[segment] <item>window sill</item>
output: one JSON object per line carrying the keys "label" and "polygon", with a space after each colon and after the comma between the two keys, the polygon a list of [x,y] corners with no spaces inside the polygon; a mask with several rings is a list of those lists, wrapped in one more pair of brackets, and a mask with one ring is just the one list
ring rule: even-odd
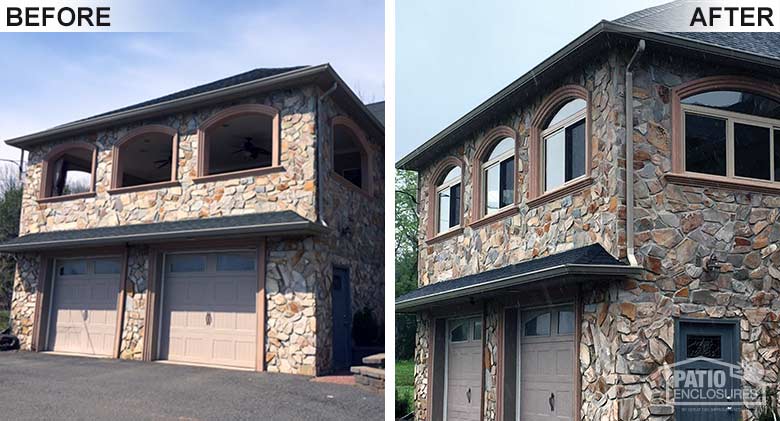
{"label": "window sill", "polygon": [[175,187],[181,186],[178,181],[168,181],[166,182],[159,182],[127,187],[120,187],[109,189],[108,193],[112,195],[150,190],[154,190]]}
{"label": "window sill", "polygon": [[445,240],[451,238],[458,236],[462,234],[464,229],[461,225],[457,227],[454,227],[447,231],[439,233],[432,237],[425,240],[426,244],[431,245]]}
{"label": "window sill", "polygon": [[51,197],[42,198],[38,198],[37,201],[39,203],[52,203],[61,202],[80,199],[91,198],[95,197],[97,193],[93,192],[87,192],[67,195]]}
{"label": "window sill", "polygon": [[471,223],[470,226],[472,228],[477,228],[494,222],[514,215],[519,213],[519,207],[515,204],[503,208],[497,212],[483,217]]}
{"label": "window sill", "polygon": [[334,180],[343,185],[347,188],[364,195],[367,197],[371,197],[371,195],[367,189],[363,187],[359,187],[354,184],[339,174],[334,171],[331,171],[331,174]]}
{"label": "window sill", "polygon": [[240,178],[258,176],[284,171],[284,167],[280,166],[273,166],[269,167],[260,168],[217,174],[200,176],[193,178],[193,183],[203,183]]}
{"label": "window sill", "polygon": [[776,182],[729,178],[729,177],[711,175],[688,173],[670,173],[663,176],[668,183],[688,186],[701,187],[712,187],[730,190],[744,191],[777,195],[780,194],[780,183]]}
{"label": "window sill", "polygon": [[527,205],[531,208],[553,201],[577,192],[592,184],[594,178],[587,176],[576,180],[574,180],[554,190],[549,191],[537,197],[527,201]]}

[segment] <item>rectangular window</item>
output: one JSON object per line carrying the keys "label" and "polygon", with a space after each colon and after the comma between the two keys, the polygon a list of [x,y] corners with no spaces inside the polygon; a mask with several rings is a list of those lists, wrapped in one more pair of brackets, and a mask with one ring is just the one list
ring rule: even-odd
{"label": "rectangular window", "polygon": [[570,181],[585,175],[586,154],[586,120],[582,119],[551,134],[544,137],[545,183],[545,191],[553,190]]}
{"label": "rectangular window", "polygon": [[734,123],[734,172],[736,176],[743,177],[766,180],[771,180],[771,172],[770,129],[766,127],[762,127],[739,123]]}
{"label": "rectangular window", "polygon": [[460,200],[460,183],[444,188],[444,189],[438,192],[438,209],[439,213],[438,226],[438,232],[443,232],[460,224]]}
{"label": "rectangular window", "polygon": [[450,194],[451,196],[450,190],[446,189],[439,192],[438,195],[439,217],[439,224],[438,231],[440,232],[444,231],[451,226],[451,212],[450,207],[451,199]]}
{"label": "rectangular window", "polygon": [[206,260],[205,256],[199,255],[171,255],[167,257],[170,261],[169,267],[171,272],[201,272],[205,271],[206,265]]}
{"label": "rectangular window", "polygon": [[721,349],[721,336],[692,335],[688,335],[686,339],[686,352],[687,358],[703,357],[715,359],[720,359],[722,354]]}
{"label": "rectangular window", "polygon": [[120,273],[120,262],[115,259],[99,259],[94,261],[95,269],[95,274],[116,274]]}
{"label": "rectangular window", "polygon": [[564,184],[565,182],[565,159],[561,159],[566,154],[566,137],[564,129],[557,132],[545,138],[545,190],[550,191]]}
{"label": "rectangular window", "polygon": [[449,220],[450,222],[449,227],[454,227],[460,224],[460,211],[461,207],[460,188],[460,184],[456,184],[450,188],[450,193]]}
{"label": "rectangular window", "polygon": [[706,174],[726,176],[727,172],[727,145],[726,120],[717,118],[685,113],[685,163],[687,171]]}
{"label": "rectangular window", "polygon": [[500,207],[502,208],[513,203],[514,199],[513,188],[514,190],[514,159],[508,159],[500,163]]}
{"label": "rectangular window", "polygon": [[584,119],[566,128],[566,151],[565,158],[566,162],[565,181],[569,181],[577,178],[585,174],[585,151],[586,147],[585,130],[586,123]]}
{"label": "rectangular window", "polygon": [[485,192],[486,214],[490,214],[495,212],[501,207],[499,194],[500,190],[500,169],[498,165],[494,165],[486,170],[485,184],[486,184]]}
{"label": "rectangular window", "polygon": [[255,271],[255,256],[251,253],[242,253],[240,254],[236,253],[234,254],[221,254],[217,256],[217,261],[216,265],[217,271]]}
{"label": "rectangular window", "polygon": [[87,273],[87,264],[85,260],[73,260],[69,261],[63,261],[59,266],[58,274],[62,276],[75,275],[83,275]]}

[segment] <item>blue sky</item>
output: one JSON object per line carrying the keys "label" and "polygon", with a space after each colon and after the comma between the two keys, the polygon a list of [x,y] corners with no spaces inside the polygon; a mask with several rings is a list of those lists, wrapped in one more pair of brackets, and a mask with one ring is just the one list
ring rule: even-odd
{"label": "blue sky", "polygon": [[614,19],[638,10],[668,2],[668,0],[552,0],[544,1],[500,0],[396,0],[396,160],[407,154],[450,124],[583,33],[602,19]]}
{"label": "blue sky", "polygon": [[[279,67],[330,62],[355,92],[366,102],[384,100],[384,4],[381,0],[239,1],[228,2],[135,0],[133,13],[149,19],[149,27],[170,32],[156,33],[0,34],[0,139],[4,140],[156,97],[259,67]],[[19,150],[1,144],[0,158],[18,159]]]}

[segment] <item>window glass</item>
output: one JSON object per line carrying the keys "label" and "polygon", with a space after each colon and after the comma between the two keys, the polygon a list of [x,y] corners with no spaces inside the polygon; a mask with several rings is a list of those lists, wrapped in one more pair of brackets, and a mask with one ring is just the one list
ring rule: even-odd
{"label": "window glass", "polygon": [[561,335],[574,333],[575,329],[575,316],[573,311],[567,310],[561,310],[558,314],[558,322],[557,333]]}
{"label": "window glass", "polygon": [[514,158],[509,158],[509,159],[502,161],[500,165],[500,199],[499,206],[502,208],[511,204],[514,202]]}
{"label": "window glass", "polygon": [[561,158],[565,156],[566,148],[565,130],[560,130],[545,138],[545,190],[548,191],[565,184],[565,159]]}
{"label": "window glass", "polygon": [[548,336],[550,333],[551,315],[549,312],[540,314],[525,322],[524,327],[524,332],[525,336]]}
{"label": "window glass", "polygon": [[[438,232],[442,232],[452,227],[457,226],[460,222],[460,216],[461,184],[458,183],[437,192],[438,208],[438,215],[437,228]],[[453,167],[438,185],[439,186],[459,181],[461,176],[461,171],[460,167]]]}
{"label": "window glass", "polygon": [[776,181],[780,181],[780,130],[776,129],[774,132],[774,166],[775,164],[774,173],[775,174],[774,179]]}
{"label": "window glass", "polygon": [[137,137],[124,143],[121,147],[119,155],[121,173],[118,178],[118,187],[129,187],[171,180],[171,171],[173,144],[171,135],[163,133],[149,133]]}
{"label": "window glass", "polygon": [[120,264],[119,260],[115,259],[98,259],[94,261],[95,269],[95,274],[116,274],[120,273]]}
{"label": "window glass", "polygon": [[491,153],[485,161],[489,161],[494,159],[510,151],[514,151],[514,145],[515,143],[513,138],[507,137],[500,142],[496,145]]}
{"label": "window glass", "polygon": [[442,185],[455,180],[459,179],[461,176],[461,168],[457,166],[455,166],[450,170],[439,185]]}
{"label": "window glass", "polygon": [[217,271],[254,271],[255,267],[255,256],[250,253],[244,253],[240,254],[221,254],[217,255]]}
{"label": "window glass", "polygon": [[734,123],[734,168],[736,176],[767,180],[771,180],[770,128],[762,127],[739,123]]}
{"label": "window glass", "polygon": [[712,91],[694,95],[680,101],[684,104],[703,106],[727,111],[747,114],[771,118],[780,119],[780,103],[766,97],[747,92],[729,91]]}
{"label": "window glass", "polygon": [[208,174],[218,174],[272,166],[273,134],[273,116],[255,113],[237,116],[226,120],[208,129],[206,134],[208,153]]}
{"label": "window glass", "polygon": [[47,179],[50,189],[48,194],[52,197],[81,193],[91,191],[92,151],[87,149],[75,148],[65,153],[54,161],[49,164]]}
{"label": "window glass", "polygon": [[485,214],[490,214],[500,209],[500,165],[495,165],[488,168],[485,173]]}
{"label": "window glass", "polygon": [[450,331],[450,342],[462,342],[468,340],[468,321],[457,321],[453,326]]}
{"label": "window glass", "polygon": [[87,266],[86,261],[82,260],[68,260],[60,263],[58,271],[59,275],[82,275],[87,273]]}
{"label": "window glass", "polygon": [[460,224],[461,196],[461,184],[459,183],[450,188],[450,204],[449,227],[454,227]]}
{"label": "window glass", "polygon": [[687,358],[703,357],[715,359],[721,358],[721,336],[693,335],[688,335],[686,342],[686,354]]}
{"label": "window glass", "polygon": [[361,146],[356,134],[348,127],[340,124],[339,124],[334,126],[334,171],[348,181],[358,187],[363,187],[363,156]]}
{"label": "window glass", "polygon": [[725,176],[727,167],[726,148],[726,120],[718,118],[702,116],[686,112],[685,119],[685,159],[686,171],[700,173]]}
{"label": "window glass", "polygon": [[581,99],[576,99],[567,103],[559,109],[559,111],[555,114],[546,127],[550,127],[555,125],[586,108],[587,104],[585,100]]}
{"label": "window glass", "polygon": [[566,128],[566,142],[565,161],[566,159],[565,179],[567,182],[577,178],[585,174],[585,169],[586,159],[585,155],[586,145],[586,121],[583,119]]}
{"label": "window glass", "polygon": [[170,272],[200,272],[205,271],[206,265],[206,258],[202,255],[168,255]]}
{"label": "window glass", "polygon": [[474,320],[473,333],[473,340],[481,340],[482,338],[482,322],[479,318]]}
{"label": "window glass", "polygon": [[439,212],[439,231],[444,231],[451,226],[450,217],[450,213],[451,193],[449,189],[438,192],[438,196],[439,204],[438,202]]}

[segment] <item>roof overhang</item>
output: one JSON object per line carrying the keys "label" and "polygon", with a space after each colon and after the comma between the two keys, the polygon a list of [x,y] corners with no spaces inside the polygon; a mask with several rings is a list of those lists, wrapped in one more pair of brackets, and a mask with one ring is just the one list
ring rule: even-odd
{"label": "roof overhang", "polygon": [[780,74],[780,60],[724,47],[684,38],[674,34],[648,31],[603,20],[503,89],[454,122],[410,153],[397,161],[396,168],[407,170],[419,170],[438,157],[446,150],[513,107],[531,98],[545,88],[550,83],[565,75],[574,66],[592,58],[605,49],[623,45],[630,45],[641,39],[647,41],[649,51],[656,47],[670,48],[684,55],[694,56],[700,60],[708,57],[721,65],[742,66],[757,71],[774,74]]}
{"label": "roof overhang", "polygon": [[151,244],[172,241],[182,241],[212,238],[226,239],[267,236],[301,237],[319,235],[329,232],[328,228],[322,225],[305,219],[281,221],[277,218],[269,222],[251,221],[237,217],[223,217],[226,223],[215,226],[214,221],[222,218],[210,218],[201,220],[129,225],[124,226],[28,234],[0,244],[0,252],[11,253],[36,252],[56,249],[81,248],[128,244]]}
{"label": "roof overhang", "polygon": [[6,144],[23,149],[28,149],[36,145],[65,137],[75,136],[109,127],[182,111],[196,107],[232,100],[263,92],[308,84],[315,84],[325,91],[336,85],[336,89],[330,96],[358,121],[364,123],[361,127],[365,129],[369,135],[380,138],[384,136],[384,127],[328,63],[315,66],[310,66],[280,74],[231,86],[150,105],[77,121],[28,135],[6,140]]}
{"label": "roof overhang", "polygon": [[465,298],[487,295],[515,287],[522,286],[549,280],[559,279],[566,283],[576,283],[596,278],[600,280],[634,278],[640,277],[645,269],[638,266],[616,265],[581,264],[564,264],[556,266],[516,275],[499,278],[473,285],[449,289],[408,299],[397,300],[395,305],[396,313],[414,313],[445,302]]}

